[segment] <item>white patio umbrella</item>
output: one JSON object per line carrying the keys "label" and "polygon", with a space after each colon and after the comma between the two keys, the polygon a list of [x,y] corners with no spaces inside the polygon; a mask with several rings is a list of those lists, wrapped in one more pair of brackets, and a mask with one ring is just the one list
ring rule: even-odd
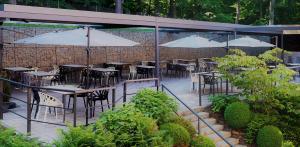
{"label": "white patio umbrella", "polygon": [[82,28],[65,31],[52,32],[39,35],[32,37],[21,39],[14,42],[14,43],[27,44],[53,45],[63,45],[82,46],[86,46],[87,56],[87,69],[89,68],[90,48],[91,46],[95,47],[106,46],[113,46],[117,47],[122,46],[126,47],[138,45],[139,43],[108,33],[94,29],[89,28],[91,27],[85,27],[87,28]]}
{"label": "white patio umbrella", "polygon": [[[62,45],[83,46],[87,46],[88,44],[88,40],[89,38],[89,46],[95,46],[93,47],[102,46],[134,46],[139,44],[139,43],[120,37],[112,34],[101,31],[94,29],[84,28],[80,28],[78,29],[70,30],[66,31],[52,32],[39,35],[32,37],[21,39],[14,42],[14,43],[31,44],[52,45]],[[88,33],[90,34],[88,38],[88,34]]]}
{"label": "white patio umbrella", "polygon": [[188,37],[187,37],[176,40],[166,43],[160,45],[160,46],[172,48],[210,48],[223,47],[225,46],[221,43],[201,37],[197,35],[193,35]]}
{"label": "white patio umbrella", "polygon": [[[231,40],[228,42],[228,46],[231,47],[274,47],[275,45],[259,40],[252,38],[248,36],[244,37],[242,37],[237,39]],[[221,43],[225,46],[226,46],[227,42],[225,42]]]}

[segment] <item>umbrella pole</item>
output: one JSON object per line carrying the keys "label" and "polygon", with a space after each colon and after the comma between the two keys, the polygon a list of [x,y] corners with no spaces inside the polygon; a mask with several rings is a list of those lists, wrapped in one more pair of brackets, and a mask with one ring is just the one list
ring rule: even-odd
{"label": "umbrella pole", "polygon": [[87,76],[86,80],[86,84],[85,88],[88,88],[90,84],[89,82],[90,82],[89,66],[90,62],[90,27],[88,27],[87,32],[87,49],[86,47],[87,55],[87,68],[86,72]]}

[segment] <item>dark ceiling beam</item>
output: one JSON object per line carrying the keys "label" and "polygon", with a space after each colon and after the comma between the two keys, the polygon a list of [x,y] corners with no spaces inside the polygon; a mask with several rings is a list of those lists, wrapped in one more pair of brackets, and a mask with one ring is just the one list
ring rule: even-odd
{"label": "dark ceiling beam", "polygon": [[9,18],[12,20],[23,20],[41,22],[69,23],[82,24],[108,24],[116,26],[134,26],[155,27],[157,24],[159,27],[166,28],[189,29],[196,30],[226,31],[234,31],[236,28],[249,27],[251,26],[225,23],[198,21],[178,19],[174,19],[157,17],[147,16],[132,15],[109,13],[97,12],[87,11],[73,10],[61,9],[38,7],[27,6],[13,5],[6,4],[1,6],[0,11],[0,18]]}

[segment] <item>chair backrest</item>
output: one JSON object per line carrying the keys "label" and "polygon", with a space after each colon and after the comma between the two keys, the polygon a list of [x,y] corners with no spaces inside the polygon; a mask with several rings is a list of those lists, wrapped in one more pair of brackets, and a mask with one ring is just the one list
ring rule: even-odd
{"label": "chair backrest", "polygon": [[38,104],[40,101],[39,90],[36,88],[32,88],[33,98],[36,102],[37,101]]}
{"label": "chair backrest", "polygon": [[132,65],[129,66],[130,73],[136,73],[137,71],[136,66]]}
{"label": "chair backrest", "polygon": [[92,94],[95,96],[95,99],[100,100],[104,100],[108,99],[109,90],[98,90],[100,91],[96,91]]}
{"label": "chair backrest", "polygon": [[52,96],[42,92],[38,92],[39,96],[41,100],[40,103],[43,105],[55,107],[57,106],[61,106],[63,105],[61,101],[58,99]]}
{"label": "chair backrest", "polygon": [[148,64],[148,62],[147,61],[143,61],[141,62],[143,66],[147,66]]}

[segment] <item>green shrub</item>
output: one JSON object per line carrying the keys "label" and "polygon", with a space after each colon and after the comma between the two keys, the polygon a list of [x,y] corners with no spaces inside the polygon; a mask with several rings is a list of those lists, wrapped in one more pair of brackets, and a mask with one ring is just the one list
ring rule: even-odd
{"label": "green shrub", "polygon": [[114,140],[117,146],[147,146],[152,143],[153,139],[157,142],[159,140],[157,135],[158,129],[156,122],[151,118],[147,117],[140,112],[140,110],[136,108],[132,105],[127,105],[124,107],[120,108],[113,111],[108,111],[106,112],[101,116],[99,121],[103,124],[104,128],[113,133],[115,136]]}
{"label": "green shrub", "polygon": [[200,135],[196,137],[192,140],[191,145],[191,147],[215,147],[215,144],[210,138]]}
{"label": "green shrub", "polygon": [[73,127],[69,126],[67,131],[61,130],[59,133],[59,139],[54,141],[54,145],[58,147],[76,147],[85,146],[104,147],[113,147],[117,146],[113,143],[114,137],[115,136],[111,133],[106,131],[105,130],[100,122],[98,121],[94,126],[92,125],[88,127],[81,126],[79,127]]}
{"label": "green shrub", "polygon": [[191,121],[187,120],[180,116],[175,115],[167,122],[169,123],[173,123],[178,124],[185,128],[189,133],[191,138],[196,134],[196,132],[195,128],[192,123]]}
{"label": "green shrub", "polygon": [[144,115],[150,117],[154,119],[157,119],[159,124],[166,122],[169,117],[172,116],[172,113],[177,111],[177,105],[174,99],[173,99],[163,92],[159,92],[149,89],[144,89],[140,91],[132,98],[132,103],[134,103],[135,107],[139,109]]}
{"label": "green shrub", "polygon": [[189,145],[191,139],[189,134],[187,130],[183,127],[180,125],[173,123],[168,123],[160,126],[160,129],[166,131],[169,136],[173,139],[174,146],[181,147],[185,147]]}
{"label": "green shrub", "polygon": [[259,130],[257,138],[257,143],[258,147],[281,147],[282,145],[283,140],[283,136],[281,132],[277,127],[269,125],[270,126],[266,126]]}
{"label": "green shrub", "polygon": [[40,142],[36,139],[32,139],[22,134],[18,134],[12,129],[4,129],[2,128],[0,132],[0,146],[7,147],[38,147],[42,146],[41,142]]}
{"label": "green shrub", "polygon": [[294,142],[288,141],[284,141],[282,145],[282,147],[295,147],[293,143]]}
{"label": "green shrub", "polygon": [[236,102],[231,104],[227,107],[226,108],[224,114],[225,121],[227,122],[230,127],[235,128],[241,128],[246,127],[248,123],[250,120],[251,116],[251,112],[249,108],[249,105],[245,103],[240,102]]}
{"label": "green shrub", "polygon": [[235,95],[222,95],[224,94],[221,95],[209,96],[209,101],[213,102],[212,103],[212,111],[215,112],[223,112],[228,105],[234,102],[240,101],[239,100],[239,98]]}
{"label": "green shrub", "polygon": [[249,144],[253,144],[255,142],[257,134],[258,134],[259,129],[267,125],[273,124],[276,120],[276,118],[267,115],[259,114],[255,114],[253,118],[247,126],[245,134],[245,141]]}

